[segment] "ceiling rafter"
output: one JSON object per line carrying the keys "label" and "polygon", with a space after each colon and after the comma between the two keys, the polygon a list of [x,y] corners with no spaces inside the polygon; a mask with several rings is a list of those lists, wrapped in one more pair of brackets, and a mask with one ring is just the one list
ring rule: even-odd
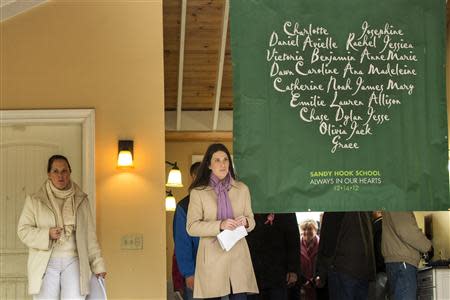
{"label": "ceiling rafter", "polygon": [[180,31],[180,38],[179,57],[178,80],[177,103],[177,123],[176,127],[178,131],[181,130],[181,122],[182,104],[183,86],[184,58],[185,38],[186,20],[187,0],[182,0],[181,18]]}
{"label": "ceiling rafter", "polygon": [[227,37],[229,13],[229,0],[225,0],[225,4],[223,10],[222,32],[221,37],[221,45],[219,54],[218,65],[217,78],[216,85],[215,100],[213,110],[213,121],[212,130],[215,131],[217,130],[218,121],[219,115],[220,103],[222,87],[223,73],[225,56]]}

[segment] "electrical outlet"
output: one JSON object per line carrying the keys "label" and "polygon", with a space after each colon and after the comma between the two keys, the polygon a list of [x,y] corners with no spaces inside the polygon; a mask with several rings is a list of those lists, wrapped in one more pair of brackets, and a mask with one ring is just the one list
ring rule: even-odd
{"label": "electrical outlet", "polygon": [[143,249],[143,236],[142,234],[138,234],[134,236],[134,249],[141,250]]}
{"label": "electrical outlet", "polygon": [[143,248],[143,234],[128,234],[121,237],[121,249],[124,250],[142,250]]}

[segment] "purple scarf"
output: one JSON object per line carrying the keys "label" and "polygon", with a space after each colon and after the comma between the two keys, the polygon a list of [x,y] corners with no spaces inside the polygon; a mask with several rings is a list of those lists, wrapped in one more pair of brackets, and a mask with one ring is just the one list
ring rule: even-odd
{"label": "purple scarf", "polygon": [[228,193],[231,187],[231,176],[229,172],[226,177],[221,181],[218,177],[211,173],[209,184],[214,190],[217,196],[217,207],[218,205],[217,214],[217,220],[235,219],[234,217],[231,204]]}

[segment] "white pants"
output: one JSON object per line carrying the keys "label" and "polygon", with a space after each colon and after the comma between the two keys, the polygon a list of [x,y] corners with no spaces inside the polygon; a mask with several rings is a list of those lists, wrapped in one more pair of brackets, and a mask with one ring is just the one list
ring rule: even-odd
{"label": "white pants", "polygon": [[33,300],[84,300],[86,296],[82,296],[80,292],[80,270],[78,257],[71,257],[65,258],[52,258],[50,259],[45,273],[39,295],[33,295]]}

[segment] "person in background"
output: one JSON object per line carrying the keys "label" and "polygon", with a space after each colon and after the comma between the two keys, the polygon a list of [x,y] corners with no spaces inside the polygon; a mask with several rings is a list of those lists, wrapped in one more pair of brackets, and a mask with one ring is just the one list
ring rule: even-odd
{"label": "person in background", "polygon": [[370,283],[369,290],[369,300],[383,300],[387,299],[388,295],[388,291],[386,270],[385,265],[384,258],[381,251],[382,231],[382,211],[373,211],[372,214],[373,234],[374,240],[374,250],[376,266],[376,280]]}
{"label": "person in background", "polygon": [[185,280],[178,267],[178,264],[176,259],[175,252],[172,256],[172,279],[173,287],[175,294],[178,298],[176,299],[183,299],[185,294],[186,286]]}
{"label": "person in background", "polygon": [[323,216],[324,212],[321,212],[319,216],[319,220],[317,222],[318,227],[317,234],[319,237],[320,235],[321,229],[323,220]]}
{"label": "person in background", "polygon": [[48,178],[37,192],[25,200],[24,207],[19,219],[17,232],[20,240],[29,248],[28,267],[28,289],[34,299],[85,299],[90,292],[90,280],[93,272],[97,277],[106,277],[104,261],[101,255],[89,202],[87,196],[76,183],[70,179],[71,169],[68,159],[61,155],[54,155],[48,159],[47,172]]}
{"label": "person in background", "polygon": [[[321,287],[319,287],[316,285],[315,284],[315,280],[314,278],[314,283],[316,295],[316,299],[319,300],[329,300],[328,287],[328,283],[325,281]],[[319,221],[317,221],[318,226],[317,235],[320,238],[321,229],[322,225],[323,217],[324,212],[321,212],[319,216]],[[317,255],[316,257],[316,262],[317,260]]]}
{"label": "person in background", "polygon": [[301,257],[301,275],[305,278],[305,282],[302,286],[302,291],[303,299],[312,300],[316,300],[316,294],[314,280],[315,267],[316,257],[318,252],[319,246],[319,238],[317,234],[318,226],[316,220],[309,219],[302,222],[301,225],[302,236],[301,237],[301,251],[300,249]]}
{"label": "person in background", "polygon": [[[177,263],[172,266],[174,267],[178,266],[178,269],[182,275],[184,280],[183,298],[186,300],[193,300],[194,279],[196,256],[200,238],[189,236],[186,230],[187,213],[190,200],[190,196],[188,195],[177,204],[173,221],[174,249],[174,253]],[[200,162],[196,162],[190,166],[190,176],[194,181],[199,165],[200,167]],[[172,273],[177,273],[173,271]]]}
{"label": "person in background", "polygon": [[259,290],[259,294],[250,296],[249,299],[258,300],[283,300],[287,299],[288,287],[294,286],[298,279],[300,260],[299,250],[300,246],[299,237],[299,232],[295,213],[278,214],[270,213],[266,214],[255,214],[255,220],[256,224],[255,228],[247,237],[247,241],[249,246]]}
{"label": "person in background", "polygon": [[243,183],[236,180],[235,174],[228,149],[222,144],[213,144],[208,147],[198,171],[197,176],[190,187],[190,200],[187,218],[187,232],[192,236],[200,236],[195,272],[194,298],[210,298],[217,299],[228,294],[230,300],[248,299],[246,293],[258,293],[258,290],[248,246],[245,238],[240,239],[229,251],[223,250],[216,236],[223,230],[234,230],[242,225],[249,233],[256,226],[252,211],[250,193],[248,187]]}
{"label": "person in background", "polygon": [[369,281],[375,280],[375,267],[373,241],[371,217],[369,212],[326,212],[323,216],[323,220],[318,253],[316,263],[316,273],[315,282],[318,287],[322,287],[328,281],[329,298],[339,300],[343,299],[350,300],[359,300],[368,298]]}
{"label": "person in background", "polygon": [[420,252],[424,253],[432,249],[432,244],[419,229],[415,218],[413,212],[383,212],[382,235],[382,253],[384,257],[389,285],[391,299],[398,300],[412,300],[417,298],[417,268],[421,257]]}

